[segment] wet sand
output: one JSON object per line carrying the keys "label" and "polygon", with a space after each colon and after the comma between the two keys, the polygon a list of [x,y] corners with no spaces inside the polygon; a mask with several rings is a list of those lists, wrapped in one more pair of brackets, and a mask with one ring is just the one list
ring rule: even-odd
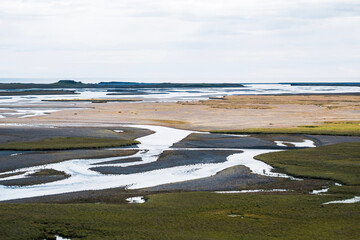
{"label": "wet sand", "polygon": [[252,174],[248,168],[243,166],[239,165],[224,170],[217,173],[216,175],[205,178],[180,182],[161,185],[144,189],[147,191],[214,191],[219,189],[223,189],[224,191],[240,189],[250,187],[255,185],[259,185],[278,181],[278,179],[270,177]]}
{"label": "wet sand", "polygon": [[0,173],[3,172],[12,171],[21,168],[31,167],[60,162],[73,159],[84,159],[101,158],[112,157],[129,156],[136,153],[138,151],[130,150],[117,150],[113,151],[107,150],[83,150],[78,150],[56,151],[39,151],[21,152],[21,154],[15,155],[6,155],[0,156]]}
{"label": "wet sand", "polygon": [[58,107],[70,106],[87,108],[85,109],[71,109],[31,118],[1,118],[0,123],[44,124],[65,125],[70,123],[83,125],[122,124],[146,124],[167,126],[185,129],[204,131],[226,129],[238,129],[256,127],[292,127],[301,125],[314,124],[326,121],[359,120],[360,108],[360,96],[348,95],[289,95],[285,96],[232,96],[225,99],[176,103],[168,102],[110,103],[77,103],[70,105],[63,103],[58,103]]}
{"label": "wet sand", "polygon": [[188,165],[201,164],[216,163],[225,162],[227,157],[232,154],[236,153],[240,153],[242,151],[221,150],[217,151],[199,150],[179,150],[175,151],[165,151],[158,157],[157,161],[148,163],[135,165],[124,167],[113,167],[115,166],[107,167],[95,167],[90,169],[105,174],[131,174],[135,173],[144,172],[181,166]]}

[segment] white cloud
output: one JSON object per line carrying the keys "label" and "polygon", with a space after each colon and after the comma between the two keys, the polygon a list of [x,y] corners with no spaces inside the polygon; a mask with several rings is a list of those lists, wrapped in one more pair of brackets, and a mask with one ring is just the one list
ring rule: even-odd
{"label": "white cloud", "polygon": [[141,0],[118,1],[114,0],[0,0],[0,77],[36,77],[75,78],[84,76],[147,79],[204,81],[208,80],[273,81],[285,81],[295,77],[301,80],[313,80],[334,77],[341,79],[360,77],[360,8],[359,0],[254,0],[250,1],[230,0],[196,0],[192,1],[174,0],[170,1],[162,0],[149,1]]}

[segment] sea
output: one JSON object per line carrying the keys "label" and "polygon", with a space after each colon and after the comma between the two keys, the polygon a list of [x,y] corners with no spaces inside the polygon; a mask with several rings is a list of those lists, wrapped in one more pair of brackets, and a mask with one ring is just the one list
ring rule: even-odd
{"label": "sea", "polygon": [[[293,83],[246,83],[241,87],[197,87],[191,88],[187,87],[151,88],[147,88],[135,89],[137,88],[122,89],[120,93],[114,88],[103,89],[97,88],[83,88],[63,89],[66,90],[73,90],[78,94],[60,95],[35,95],[13,96],[0,96],[0,105],[13,105],[24,106],[30,104],[35,104],[43,102],[43,100],[64,99],[113,99],[117,98],[126,99],[139,99],[146,102],[172,102],[181,101],[204,100],[211,98],[220,98],[231,95],[262,95],[295,94],[343,94],[345,93],[360,94],[360,82],[356,83],[321,83],[319,86],[318,83],[309,83],[297,85]],[[39,82],[34,79],[12,79],[12,82],[22,82],[24,83]],[[11,82],[8,80],[0,79],[0,83]],[[15,91],[3,89],[0,92],[7,91]],[[35,88],[25,90],[40,90]],[[50,90],[64,90],[60,88]],[[16,91],[21,91],[21,89],[16,89]],[[57,82],[55,80],[49,82]],[[47,90],[42,88],[41,90]]]}

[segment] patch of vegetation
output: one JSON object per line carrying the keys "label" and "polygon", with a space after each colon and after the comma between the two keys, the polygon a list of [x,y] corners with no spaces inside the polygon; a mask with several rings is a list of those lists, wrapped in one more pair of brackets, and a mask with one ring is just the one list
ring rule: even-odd
{"label": "patch of vegetation", "polygon": [[67,174],[63,171],[58,171],[54,169],[42,169],[34,173],[27,175],[30,176],[34,176],[32,177],[41,176],[67,176]]}
{"label": "patch of vegetation", "polygon": [[189,122],[177,120],[173,120],[159,119],[149,119],[149,120],[161,123],[174,124],[188,124]]}
{"label": "patch of vegetation", "polygon": [[234,130],[228,130],[210,131],[213,133],[238,134],[304,134],[327,135],[332,135],[355,136],[360,136],[360,121],[339,121],[337,122],[325,122],[319,125],[309,125],[301,126],[290,128],[254,128]]}
{"label": "patch of vegetation", "polygon": [[[360,234],[358,223],[360,219],[360,204],[344,204],[322,205],[323,202],[334,200],[334,196],[328,195],[300,195],[252,194],[227,194],[205,193],[179,193],[148,195],[147,203],[141,204],[0,204],[0,231],[1,239],[41,239],[48,238],[58,235],[73,239],[242,239],[246,240],[255,239],[352,239]],[[229,217],[234,214],[239,217]]]}
{"label": "patch of vegetation", "polygon": [[289,105],[314,106],[331,111],[336,109],[359,110],[360,96],[357,94],[353,95],[341,94],[333,94],[329,95],[323,94],[317,94],[293,95],[255,95],[251,96],[247,95],[241,96],[242,95],[229,96],[218,98],[210,98],[210,100],[190,101],[182,101],[177,103],[184,105],[204,105],[212,108],[231,109],[270,109],[275,108],[281,105]]}
{"label": "patch of vegetation", "polygon": [[16,142],[0,143],[0,150],[22,150],[26,151],[31,150],[58,150],[81,149],[93,149],[104,148],[128,146],[140,143],[137,141],[129,140],[102,138],[78,137],[56,137],[54,138],[46,139],[38,141],[26,142]]}
{"label": "patch of vegetation", "polygon": [[360,185],[360,143],[356,142],[357,143],[343,143],[313,148],[269,153],[256,156],[255,158],[265,162],[291,175],[302,177],[316,178],[323,179],[328,179],[349,185]]}

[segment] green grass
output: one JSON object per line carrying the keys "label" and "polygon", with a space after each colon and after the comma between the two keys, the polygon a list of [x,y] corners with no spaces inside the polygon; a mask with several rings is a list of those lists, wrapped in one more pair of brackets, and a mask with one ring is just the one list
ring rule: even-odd
{"label": "green grass", "polygon": [[290,128],[254,128],[234,130],[226,130],[210,131],[213,133],[240,134],[245,134],[243,133],[250,134],[303,134],[326,135],[333,135],[360,136],[360,121],[342,121],[340,122],[325,122],[320,125],[309,125],[301,126]]}
{"label": "green grass", "polygon": [[303,177],[329,179],[349,185],[360,185],[360,143],[343,143],[331,145],[308,149],[295,150],[279,152],[269,153],[256,156],[256,158],[269,164],[291,175]]}
{"label": "green grass", "polygon": [[53,175],[58,176],[67,176],[67,175],[64,171],[60,171],[53,169],[42,169],[38,171],[29,175],[30,176],[55,176]]}
{"label": "green grass", "polygon": [[81,149],[91,149],[104,148],[126,146],[132,145],[140,143],[138,141],[117,139],[101,138],[76,137],[75,137],[57,137],[53,138],[37,141],[27,142],[16,142],[0,143],[0,150],[58,150]]}
{"label": "green grass", "polygon": [[360,220],[360,204],[348,204],[322,205],[323,202],[338,199],[333,196],[298,195],[279,195],[231,194],[227,195],[212,193],[174,193],[166,194],[148,195],[148,201],[144,204],[0,204],[0,233],[1,239],[41,239],[48,238],[56,234],[74,239],[245,239],[354,239],[360,235],[360,228],[358,224]]}

